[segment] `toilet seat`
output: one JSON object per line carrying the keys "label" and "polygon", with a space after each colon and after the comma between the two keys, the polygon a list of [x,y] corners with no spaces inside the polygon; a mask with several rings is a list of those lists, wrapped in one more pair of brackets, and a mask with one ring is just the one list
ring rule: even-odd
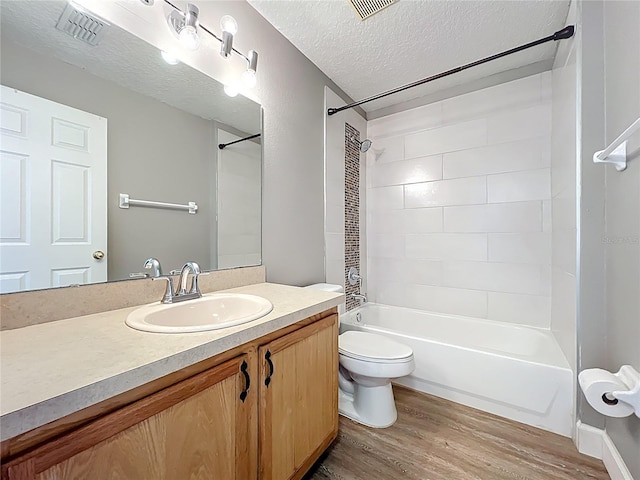
{"label": "toilet seat", "polygon": [[408,346],[390,339],[381,335],[366,332],[352,331],[347,331],[339,336],[339,353],[344,356],[357,360],[375,363],[384,363],[388,364],[397,363],[405,363],[413,361],[413,350]]}

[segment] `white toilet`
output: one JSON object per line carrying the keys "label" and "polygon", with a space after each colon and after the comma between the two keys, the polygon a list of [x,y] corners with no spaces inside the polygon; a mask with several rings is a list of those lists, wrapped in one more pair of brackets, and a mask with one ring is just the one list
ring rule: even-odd
{"label": "white toilet", "polygon": [[[415,364],[412,349],[408,346],[378,334],[356,331],[347,331],[339,335],[339,413],[359,423],[376,428],[384,428],[393,425],[398,417],[390,380],[408,375],[414,370]],[[342,292],[342,287],[336,285],[316,284],[308,287],[329,291]]]}

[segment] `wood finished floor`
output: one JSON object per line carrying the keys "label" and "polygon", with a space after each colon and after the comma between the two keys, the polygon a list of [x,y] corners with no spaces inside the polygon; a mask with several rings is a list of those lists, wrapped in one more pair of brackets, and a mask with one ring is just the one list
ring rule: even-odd
{"label": "wood finished floor", "polygon": [[339,437],[304,479],[309,480],[333,479],[348,480],[408,479],[425,480],[561,480],[610,479],[601,461],[579,454],[571,439],[518,423],[435,397],[394,386],[398,415],[397,423],[386,429],[371,429],[355,423],[341,416]]}

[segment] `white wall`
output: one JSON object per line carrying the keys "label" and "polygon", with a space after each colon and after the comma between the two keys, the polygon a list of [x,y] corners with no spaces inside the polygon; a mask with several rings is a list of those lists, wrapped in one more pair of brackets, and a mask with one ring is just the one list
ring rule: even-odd
{"label": "white wall", "polygon": [[378,119],[368,122],[368,133],[374,144],[367,158],[367,188],[369,288],[372,300],[382,303],[543,327],[550,325],[550,266],[551,260],[550,175],[551,75],[547,72]]}
{"label": "white wall", "polygon": [[[228,146],[221,150],[217,148],[217,232],[218,238],[217,265],[219,269],[261,264],[261,178],[262,174],[261,145],[250,140]],[[221,129],[217,129],[218,143],[229,143],[243,138]]]}
{"label": "white wall", "polygon": [[[605,219],[606,303],[607,333],[607,363],[604,367],[616,372],[622,364],[630,364],[640,371],[640,134],[634,135],[628,144],[628,151],[633,152],[626,171],[618,172],[611,166],[598,165],[604,168],[606,178]],[[625,129],[640,116],[640,12],[640,2],[606,1],[604,5],[604,44],[605,71],[609,73],[605,77],[605,130],[606,142],[611,142]],[[633,478],[640,479],[640,419],[633,415],[626,418],[606,418],[606,429],[626,463]]]}
{"label": "white wall", "polygon": [[[360,131],[360,139],[366,138],[367,130],[367,121],[355,111],[351,109],[326,118],[325,123],[325,236],[326,247],[325,254],[326,282],[340,285],[345,287],[346,274],[345,269],[345,122]],[[364,206],[366,202],[365,175],[365,167],[366,157],[362,153],[360,160],[360,272],[364,280],[363,285],[363,292],[367,289],[366,248],[366,214]],[[344,105],[344,101],[333,91],[325,86],[325,107],[338,107]]]}
{"label": "white wall", "polygon": [[[345,100],[349,100],[332,81],[245,1],[204,1],[198,3],[201,23],[219,32],[219,21],[223,15],[230,14],[238,21],[239,29],[234,41],[234,47],[245,53],[252,48],[260,54],[257,75],[258,83],[256,89],[244,92],[264,107],[263,136],[263,260],[269,281],[297,285],[304,285],[322,281],[324,277],[324,142],[323,127],[326,114],[324,110],[324,88],[327,84]],[[173,49],[178,43],[167,28],[165,3],[157,0],[152,8],[144,6],[142,2],[108,2],[101,0],[79,0],[79,2],[107,20],[129,31],[159,48]],[[220,44],[207,37],[200,49],[192,53],[184,51],[181,60],[222,83],[238,80],[247,63],[235,55],[225,61],[217,52]],[[178,2],[179,7],[187,2]]]}
{"label": "white wall", "polygon": [[[551,180],[552,206],[552,292],[551,328],[574,372],[577,364],[576,339],[576,326],[577,282],[576,278],[577,244],[577,186],[578,132],[577,128],[578,116],[578,81],[576,61],[578,45],[576,38],[580,31],[574,37],[559,43],[552,75],[553,92],[552,107]],[[576,24],[576,2],[572,2],[566,24]]]}

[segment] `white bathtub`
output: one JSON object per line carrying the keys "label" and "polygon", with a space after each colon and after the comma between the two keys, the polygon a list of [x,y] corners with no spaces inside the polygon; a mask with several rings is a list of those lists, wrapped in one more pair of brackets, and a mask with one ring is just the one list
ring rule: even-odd
{"label": "white bathtub", "polygon": [[405,308],[368,303],[341,316],[340,331],[359,330],[383,334],[410,346],[414,352],[416,368],[412,375],[396,380],[399,384],[566,436],[571,436],[573,425],[574,384],[572,372],[559,346],[550,331],[481,319],[427,312]]}

